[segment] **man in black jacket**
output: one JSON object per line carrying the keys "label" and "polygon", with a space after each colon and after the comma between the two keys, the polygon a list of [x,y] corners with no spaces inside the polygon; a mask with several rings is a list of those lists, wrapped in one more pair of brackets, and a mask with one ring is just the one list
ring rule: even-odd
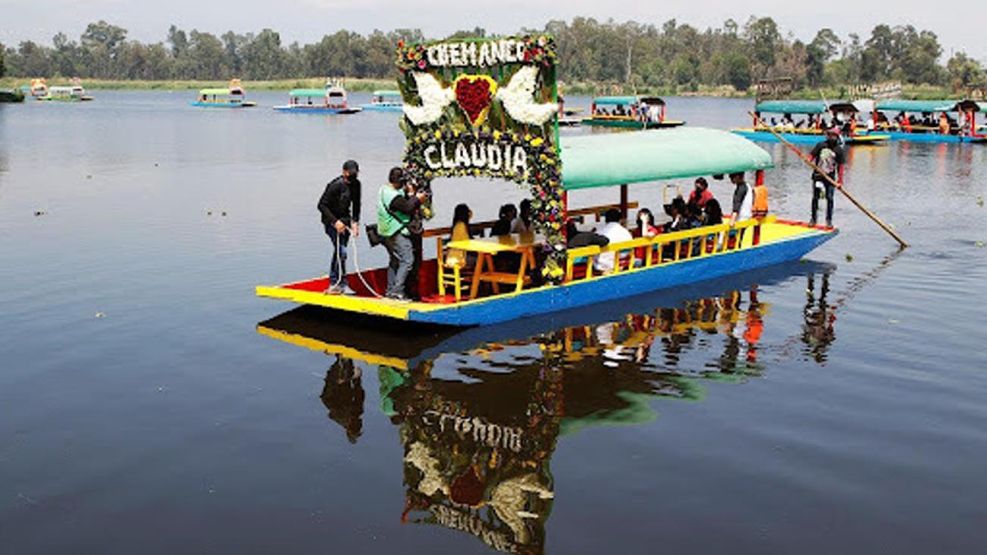
{"label": "man in black jacket", "polygon": [[318,203],[318,207],[325,230],[333,245],[333,251],[329,275],[329,287],[326,292],[330,294],[347,293],[351,291],[345,282],[346,272],[346,250],[350,233],[355,237],[359,235],[359,221],[361,209],[361,184],[358,178],[359,167],[356,161],[348,160],[343,164],[342,175],[329,182]]}

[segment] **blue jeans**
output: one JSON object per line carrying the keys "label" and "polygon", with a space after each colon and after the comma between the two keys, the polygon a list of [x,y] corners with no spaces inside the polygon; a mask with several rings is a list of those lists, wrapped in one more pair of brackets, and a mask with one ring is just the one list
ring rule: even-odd
{"label": "blue jeans", "polygon": [[408,276],[414,262],[414,254],[413,245],[409,237],[399,232],[385,239],[384,244],[388,252],[390,260],[388,271],[388,283],[386,296],[392,297],[405,296],[405,287]]}
{"label": "blue jeans", "polygon": [[[823,183],[826,199],[826,220],[827,224],[831,224],[832,220],[834,207],[835,187],[827,181],[819,180]],[[811,206],[811,223],[817,222],[817,217],[819,205],[819,191],[816,187],[816,181],[813,184],[813,194]]]}
{"label": "blue jeans", "polygon": [[347,284],[341,282],[346,277],[346,261],[347,255],[346,250],[349,237],[349,232],[340,233],[336,231],[335,227],[328,227],[327,232],[332,243],[332,256],[329,274],[330,286],[339,283],[344,286]]}

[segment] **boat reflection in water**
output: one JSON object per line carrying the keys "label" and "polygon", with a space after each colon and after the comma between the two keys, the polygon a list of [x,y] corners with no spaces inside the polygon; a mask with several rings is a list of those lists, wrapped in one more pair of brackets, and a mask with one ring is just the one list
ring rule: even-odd
{"label": "boat reflection in water", "polygon": [[[559,438],[590,426],[632,424],[655,419],[654,401],[659,398],[697,400],[703,396],[703,380],[741,381],[764,372],[760,342],[770,311],[752,280],[764,285],[805,278],[811,291],[817,275],[822,274],[823,292],[809,297],[802,332],[792,336],[815,358],[824,360],[826,345],[835,338],[825,299],[831,267],[803,262],[753,274],[741,282],[736,278],[691,288],[689,294],[672,291],[630,300],[642,313],[620,315],[628,306],[598,307],[548,318],[466,330],[403,328],[392,322],[354,323],[350,314],[343,324],[332,324],[334,314],[318,307],[301,307],[259,324],[259,333],[334,356],[321,397],[332,419],[343,427],[349,440],[355,443],[361,432],[364,402],[360,365],[378,374],[381,409],[398,428],[404,451],[405,506],[401,522],[437,525],[470,533],[494,549],[505,552],[534,553],[544,552],[547,522],[556,495],[550,465]],[[712,360],[690,368],[685,356],[692,354],[707,358],[715,339],[723,339]]]}

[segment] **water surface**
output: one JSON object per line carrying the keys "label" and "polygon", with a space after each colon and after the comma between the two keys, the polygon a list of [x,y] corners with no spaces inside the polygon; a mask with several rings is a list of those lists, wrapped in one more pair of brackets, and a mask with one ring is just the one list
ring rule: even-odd
{"label": "water surface", "polygon": [[[253,285],[311,277],[326,271],[329,250],[314,207],[323,187],[346,158],[359,159],[370,196],[400,158],[403,142],[393,114],[323,117],[273,113],[280,93],[250,94],[263,106],[250,110],[194,110],[188,93],[99,92],[94,103],[0,105],[0,541],[10,553],[158,553],[518,552],[975,553],[986,548],[980,528],[987,517],[987,425],[984,329],[986,149],[970,145],[893,145],[852,149],[847,186],[914,245],[900,254],[881,230],[840,199],[835,219],[842,233],[803,262],[599,306],[460,333],[398,333],[335,321],[324,313],[254,298]],[[468,202],[479,219],[493,218],[499,203],[524,197],[513,183],[445,180],[434,185],[441,226],[458,202]],[[806,219],[811,188],[798,158],[776,145],[765,145],[779,166],[768,175],[773,211]],[[669,100],[670,116],[721,129],[746,123],[747,101],[679,98]],[[656,210],[664,193],[654,186],[632,186],[632,198]],[[574,206],[616,201],[616,190],[573,193]],[[359,261],[366,268],[383,263],[383,252],[360,242]],[[716,196],[729,199],[729,186],[715,182]]]}

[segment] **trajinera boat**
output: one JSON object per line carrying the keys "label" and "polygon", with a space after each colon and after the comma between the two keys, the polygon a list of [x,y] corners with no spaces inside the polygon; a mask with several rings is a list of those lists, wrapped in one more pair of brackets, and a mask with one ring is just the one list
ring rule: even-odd
{"label": "trajinera boat", "polygon": [[199,107],[222,108],[245,108],[257,106],[255,102],[245,100],[245,91],[241,83],[240,79],[231,79],[227,88],[211,88],[201,89],[196,100],[190,103],[193,106]]}
{"label": "trajinera boat", "polygon": [[20,103],[25,101],[25,94],[21,90],[15,89],[0,89],[0,103]]}
{"label": "trajinera boat", "polygon": [[[627,185],[707,176],[716,179],[732,173],[753,172],[754,183],[762,184],[773,161],[768,153],[750,141],[724,131],[694,128],[559,137],[557,96],[554,81],[554,44],[550,36],[501,38],[466,42],[459,40],[404,46],[399,50],[400,85],[406,104],[401,126],[406,135],[405,169],[419,187],[431,191],[431,178],[479,176],[507,179],[530,186],[533,233],[486,239],[442,241],[448,230],[425,231],[425,236],[437,237],[437,256],[423,262],[418,281],[419,301],[410,302],[381,298],[388,268],[379,268],[348,274],[345,279],[356,295],[327,294],[330,282],[326,276],[255,289],[259,296],[397,320],[455,326],[485,325],[600,303],[796,260],[836,235],[838,230],[770,216],[697,228],[606,245],[568,248],[565,230],[569,217],[588,211],[569,209],[570,196],[586,189],[613,187],[620,189],[619,211],[627,219]],[[497,255],[517,256],[518,266],[506,271],[492,260]],[[463,261],[465,253],[475,253],[472,273]],[[487,74],[463,73],[465,68],[486,70]],[[612,270],[598,271],[609,260]],[[497,117],[485,118],[496,109]]]}
{"label": "trajinera boat", "polygon": [[370,103],[361,104],[361,109],[369,111],[400,112],[403,110],[403,101],[400,91],[394,90],[375,90],[372,94]]}
{"label": "trajinera boat", "polygon": [[46,96],[48,93],[48,87],[45,78],[35,78],[31,80],[30,87],[30,93],[32,97],[38,98]]}
{"label": "trajinera boat", "polygon": [[[779,142],[778,137],[770,131],[769,127],[791,144],[815,144],[824,139],[825,127],[836,124],[840,127],[842,140],[847,145],[872,145],[886,142],[892,137],[888,134],[870,131],[858,123],[857,116],[861,111],[854,103],[842,101],[831,103],[809,100],[765,100],[757,103],[755,107],[755,119],[751,128],[732,129],[732,132],[748,139],[761,142]],[[762,114],[783,114],[781,122],[775,118],[765,119]],[[805,117],[796,122],[795,118],[800,116]],[[824,121],[824,117],[830,117],[831,121]]]}
{"label": "trajinera boat", "polygon": [[81,83],[77,83],[67,86],[52,86],[47,89],[47,93],[43,96],[37,97],[38,101],[63,102],[74,102],[89,101],[94,100],[92,96],[87,94]]}
{"label": "trajinera boat", "polygon": [[[875,117],[879,129],[886,132],[895,140],[903,140],[926,143],[987,143],[987,137],[977,124],[977,113],[987,111],[987,103],[968,100],[958,102],[954,100],[909,100],[894,99],[879,101],[876,105]],[[958,114],[958,120],[949,114]]]}
{"label": "trajinera boat", "polygon": [[666,104],[663,99],[656,97],[622,96],[604,96],[594,98],[590,112],[590,116],[582,120],[582,124],[594,126],[639,129],[668,128],[683,126],[685,121],[668,119],[666,112]]}
{"label": "trajinera boat", "polygon": [[342,84],[333,80],[327,80],[326,88],[322,89],[294,89],[289,92],[289,104],[274,107],[276,111],[295,113],[322,114],[352,114],[360,112],[362,108],[349,106],[346,91]]}

